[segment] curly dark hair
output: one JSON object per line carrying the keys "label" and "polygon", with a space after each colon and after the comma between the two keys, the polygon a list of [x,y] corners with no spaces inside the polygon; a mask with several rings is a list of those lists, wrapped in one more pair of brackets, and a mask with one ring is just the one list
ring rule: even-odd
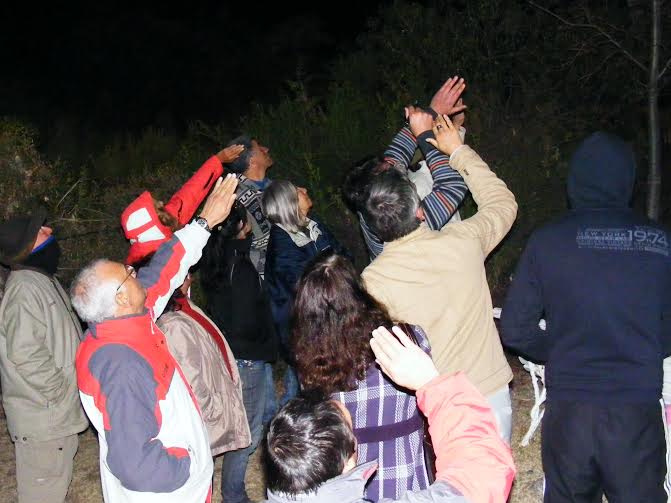
{"label": "curly dark hair", "polygon": [[366,372],[375,359],[369,344],[372,331],[381,325],[391,329],[392,321],[386,309],[367,292],[355,268],[347,258],[330,252],[319,255],[306,269],[298,284],[293,310],[291,343],[300,380],[304,390],[328,395],[337,391],[349,391],[356,388],[357,381],[365,378]]}

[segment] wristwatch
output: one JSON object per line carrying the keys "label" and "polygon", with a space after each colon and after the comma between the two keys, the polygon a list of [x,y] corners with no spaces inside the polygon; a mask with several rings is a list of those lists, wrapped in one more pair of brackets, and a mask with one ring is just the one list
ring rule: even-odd
{"label": "wristwatch", "polygon": [[208,232],[211,232],[211,228],[210,228],[206,219],[200,216],[196,217],[195,217],[193,221],[198,225]]}

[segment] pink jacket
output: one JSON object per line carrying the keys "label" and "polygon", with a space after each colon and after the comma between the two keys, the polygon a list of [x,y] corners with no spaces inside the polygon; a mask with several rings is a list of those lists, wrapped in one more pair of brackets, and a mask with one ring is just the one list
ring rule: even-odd
{"label": "pink jacket", "polygon": [[511,450],[499,436],[495,419],[485,398],[471,383],[462,371],[452,375],[438,377],[416,392],[419,407],[429,420],[429,430],[436,455],[437,480],[444,480],[461,492],[470,503],[503,503],[507,500],[516,472]]}

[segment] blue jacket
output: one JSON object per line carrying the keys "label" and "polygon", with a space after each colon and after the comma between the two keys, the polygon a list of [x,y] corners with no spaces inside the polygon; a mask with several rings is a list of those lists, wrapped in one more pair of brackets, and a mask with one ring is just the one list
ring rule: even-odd
{"label": "blue jacket", "polygon": [[[611,403],[623,403],[655,401],[661,397],[663,358],[671,353],[671,263],[668,232],[658,224],[629,209],[635,177],[634,151],[621,140],[605,133],[596,133],[583,142],[572,158],[567,187],[572,210],[532,234],[520,260],[502,312],[501,333],[504,345],[535,361],[546,362],[545,375],[549,399],[601,401]],[[547,320],[547,331],[543,332],[537,326],[542,315]]]}
{"label": "blue jacket", "polygon": [[270,238],[266,254],[265,277],[270,296],[273,315],[280,340],[285,350],[288,344],[289,334],[289,321],[297,283],[310,260],[322,251],[331,250],[351,258],[349,253],[330,232],[327,227],[313,217],[322,234],[315,241],[311,241],[303,246],[297,246],[287,231],[273,223],[270,232]]}

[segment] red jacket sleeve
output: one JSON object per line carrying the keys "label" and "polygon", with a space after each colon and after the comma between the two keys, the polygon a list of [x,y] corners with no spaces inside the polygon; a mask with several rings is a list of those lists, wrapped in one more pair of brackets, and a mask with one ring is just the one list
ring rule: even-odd
{"label": "red jacket sleeve", "polygon": [[441,376],[433,380],[417,392],[418,405],[429,421],[429,430],[436,456],[437,479],[446,481],[461,492],[470,503],[505,503],[509,494],[516,471],[510,448],[499,436],[494,416],[485,398],[468,380],[464,373],[459,372],[452,375]]}
{"label": "red jacket sleeve", "polygon": [[217,156],[212,156],[207,160],[185,184],[174,194],[170,200],[164,207],[166,211],[175,216],[178,220],[180,225],[186,225],[191,219],[198,208],[209,192],[216,181],[223,173],[223,167]]}

